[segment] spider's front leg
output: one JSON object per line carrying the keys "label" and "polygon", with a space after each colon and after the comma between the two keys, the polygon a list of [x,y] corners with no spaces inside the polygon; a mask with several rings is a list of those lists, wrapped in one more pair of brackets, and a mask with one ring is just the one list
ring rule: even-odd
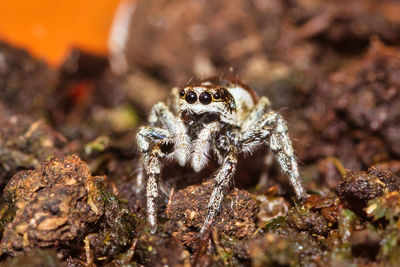
{"label": "spider's front leg", "polygon": [[[162,102],[159,102],[153,106],[148,116],[148,123],[156,130],[149,130],[137,135],[136,141],[140,152],[145,149],[149,153],[149,147],[152,140],[153,142],[161,140],[164,134],[173,135],[175,131],[174,121],[175,123],[175,117],[166,104]],[[136,187],[136,192],[139,193],[141,192],[144,186],[145,178],[145,171],[142,165],[138,171],[137,178]],[[168,133],[160,134],[156,132],[160,131],[166,131],[163,129],[166,129]],[[148,157],[148,153],[144,156],[142,152],[142,158],[145,157]],[[158,138],[157,135],[161,135]],[[155,128],[156,127],[162,127],[160,128]],[[141,140],[137,139],[140,138]]]}
{"label": "spider's front leg", "polygon": [[147,177],[146,188],[147,214],[147,218],[152,233],[155,233],[157,228],[157,210],[156,201],[158,197],[158,183],[161,173],[162,165],[162,161],[168,154],[162,151],[162,146],[169,143],[170,133],[165,129],[154,127],[141,127],[137,134],[136,139],[141,157],[142,165]]}
{"label": "spider's front leg", "polygon": [[237,164],[237,150],[234,146],[230,146],[227,154],[220,168],[217,172],[214,179],[214,188],[209,201],[207,208],[207,214],[204,222],[200,232],[202,234],[210,225],[215,217],[221,209],[222,203],[231,183],[235,173]]}
{"label": "spider's front leg", "polygon": [[283,171],[289,178],[290,182],[294,189],[296,194],[296,197],[301,200],[307,198],[307,194],[304,188],[298,171],[298,167],[289,135],[286,123],[280,115],[274,111],[270,111],[262,116],[253,126],[241,132],[241,138],[240,142],[243,151],[250,153],[262,144],[264,143],[268,144],[270,148],[273,152]]}

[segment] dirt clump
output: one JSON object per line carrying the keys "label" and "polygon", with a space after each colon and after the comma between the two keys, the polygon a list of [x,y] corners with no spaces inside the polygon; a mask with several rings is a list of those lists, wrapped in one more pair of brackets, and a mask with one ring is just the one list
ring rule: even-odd
{"label": "dirt clump", "polygon": [[126,251],[132,244],[133,237],[135,236],[135,223],[138,219],[130,211],[127,206],[127,204],[120,200],[110,193],[103,192],[104,196],[103,198],[105,203],[104,212],[97,229],[98,229],[96,233],[92,233],[87,236],[87,241],[89,242],[91,251],[93,254],[94,258],[101,258],[105,260],[113,259],[113,257]]}
{"label": "dirt clump", "polygon": [[39,166],[40,162],[52,156],[63,156],[67,141],[65,137],[48,125],[43,119],[35,120],[30,116],[19,114],[18,115],[12,112],[6,107],[0,103],[0,167],[0,186],[3,187],[8,180],[17,170],[34,168]]}
{"label": "dirt clump", "polygon": [[[398,155],[399,142],[397,132],[400,113],[395,107],[400,105],[398,70],[400,63],[398,49],[385,46],[380,41],[373,39],[368,51],[362,58],[331,74],[326,79],[319,82],[317,87],[301,106],[307,106],[301,113],[293,112],[291,121],[299,121],[291,126],[300,144],[310,144],[310,146],[298,146],[298,154],[304,161],[312,162],[318,159],[329,157],[337,158],[347,169],[360,170],[369,166],[387,161],[394,155]],[[310,126],[305,128],[305,123]]]}
{"label": "dirt clump", "polygon": [[281,226],[284,226],[273,230],[254,240],[249,241],[248,252],[251,259],[252,266],[308,266],[320,262],[322,253],[319,242],[306,233],[297,231],[292,228],[287,228],[285,223]]}
{"label": "dirt clump", "polygon": [[61,259],[57,256],[57,252],[51,249],[44,249],[34,248],[29,252],[25,254],[19,254],[15,257],[9,258],[3,262],[2,262],[1,266],[8,267],[18,266],[35,267],[39,266],[46,267],[52,267],[61,266]]}
{"label": "dirt clump", "polygon": [[301,231],[307,231],[311,234],[327,236],[332,225],[333,224],[337,223],[338,212],[339,208],[339,204],[337,199],[333,197],[324,197],[316,195],[310,195],[304,204],[291,208],[288,213],[287,219],[288,225],[297,229]]}
{"label": "dirt clump", "polygon": [[57,82],[57,75],[56,71],[52,69],[44,62],[33,57],[25,50],[11,46],[5,43],[0,41],[0,98],[3,104],[16,113],[34,114],[39,115],[44,115],[46,108],[51,106],[54,100],[51,96]]}
{"label": "dirt clump", "polygon": [[[184,242],[192,240],[198,236],[198,232],[203,224],[207,211],[207,205],[213,188],[214,182],[208,181],[200,185],[196,185],[190,186],[173,194],[172,198],[167,207],[166,214],[171,223],[176,224],[176,228],[173,234]],[[239,239],[248,238],[256,231],[256,219],[259,208],[257,201],[253,199],[252,195],[246,191],[241,190],[234,188],[226,196],[220,213],[216,218],[213,226],[220,232]]]}
{"label": "dirt clump", "polygon": [[19,252],[29,251],[34,247],[59,247],[65,245],[78,244],[82,239],[98,221],[104,212],[104,202],[97,183],[101,183],[103,177],[93,177],[86,164],[73,154],[62,158],[56,158],[46,161],[33,171],[21,171],[12,178],[4,190],[4,197],[9,209],[13,210],[14,216],[11,222],[5,227],[0,245],[4,253],[15,255]]}
{"label": "dirt clump", "polygon": [[356,212],[362,214],[367,202],[372,199],[382,196],[385,192],[400,191],[400,180],[389,171],[385,170],[379,170],[371,166],[366,172],[355,172],[349,171],[347,174],[339,184],[337,188],[337,195],[346,206],[352,208]]}
{"label": "dirt clump", "polygon": [[[287,215],[290,206],[288,202],[282,197],[276,196],[275,193],[267,195],[256,195],[255,197],[258,202],[260,207],[257,216],[257,226],[261,226],[271,221],[272,219]],[[274,190],[277,188],[273,186]]]}
{"label": "dirt clump", "polygon": [[362,230],[360,231],[355,231],[351,236],[350,241],[352,248],[352,252],[355,256],[360,257],[369,258],[372,260],[374,260],[379,251],[380,244],[381,240],[381,238],[378,233],[368,230]]}
{"label": "dirt clump", "polygon": [[188,266],[190,263],[190,255],[180,240],[174,237],[160,236],[144,233],[137,238],[137,242],[135,250],[134,260],[138,263],[147,266]]}

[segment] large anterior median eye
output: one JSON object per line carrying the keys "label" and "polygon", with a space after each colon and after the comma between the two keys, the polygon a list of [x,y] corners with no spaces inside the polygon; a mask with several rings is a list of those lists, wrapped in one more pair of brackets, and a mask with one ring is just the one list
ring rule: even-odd
{"label": "large anterior median eye", "polygon": [[195,92],[191,91],[189,91],[186,95],[185,99],[188,103],[192,104],[196,102],[197,100],[197,94]]}
{"label": "large anterior median eye", "polygon": [[199,101],[203,104],[206,105],[210,103],[211,103],[212,99],[212,97],[208,92],[204,92],[202,93],[201,93],[199,97]]}

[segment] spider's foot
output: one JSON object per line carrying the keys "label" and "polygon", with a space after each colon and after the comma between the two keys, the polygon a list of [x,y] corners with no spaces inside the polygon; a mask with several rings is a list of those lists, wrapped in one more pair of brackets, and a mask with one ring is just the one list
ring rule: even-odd
{"label": "spider's foot", "polygon": [[148,223],[149,229],[151,234],[155,234],[157,231],[157,219],[152,215],[148,215]]}
{"label": "spider's foot", "polygon": [[205,232],[206,233],[209,230],[212,225],[213,221],[211,218],[211,220],[207,218],[206,219],[203,224],[200,230],[200,236],[203,236]]}

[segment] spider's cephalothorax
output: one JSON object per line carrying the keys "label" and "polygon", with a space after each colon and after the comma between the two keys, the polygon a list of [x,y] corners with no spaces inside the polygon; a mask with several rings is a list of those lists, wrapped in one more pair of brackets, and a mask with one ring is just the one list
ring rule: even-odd
{"label": "spider's cephalothorax", "polygon": [[161,102],[153,106],[148,121],[149,125],[141,127],[136,137],[137,144],[141,155],[142,167],[139,177],[146,177],[147,216],[152,232],[156,232],[157,222],[157,213],[156,200],[158,196],[158,180],[161,174],[163,162],[167,159],[174,159],[182,166],[188,164],[197,172],[201,171],[208,162],[209,157],[215,157],[220,165],[214,176],[215,186],[207,206],[208,210],[201,232],[205,230],[218,212],[235,173],[238,155],[242,153],[249,154],[260,147],[268,145],[274,154],[283,171],[289,178],[298,199],[304,199],[307,195],[301,183],[296,160],[285,122],[280,115],[271,109],[269,100],[265,97],[258,98],[255,91],[233,78],[211,78],[183,88],[173,88],[171,96],[167,105]]}

